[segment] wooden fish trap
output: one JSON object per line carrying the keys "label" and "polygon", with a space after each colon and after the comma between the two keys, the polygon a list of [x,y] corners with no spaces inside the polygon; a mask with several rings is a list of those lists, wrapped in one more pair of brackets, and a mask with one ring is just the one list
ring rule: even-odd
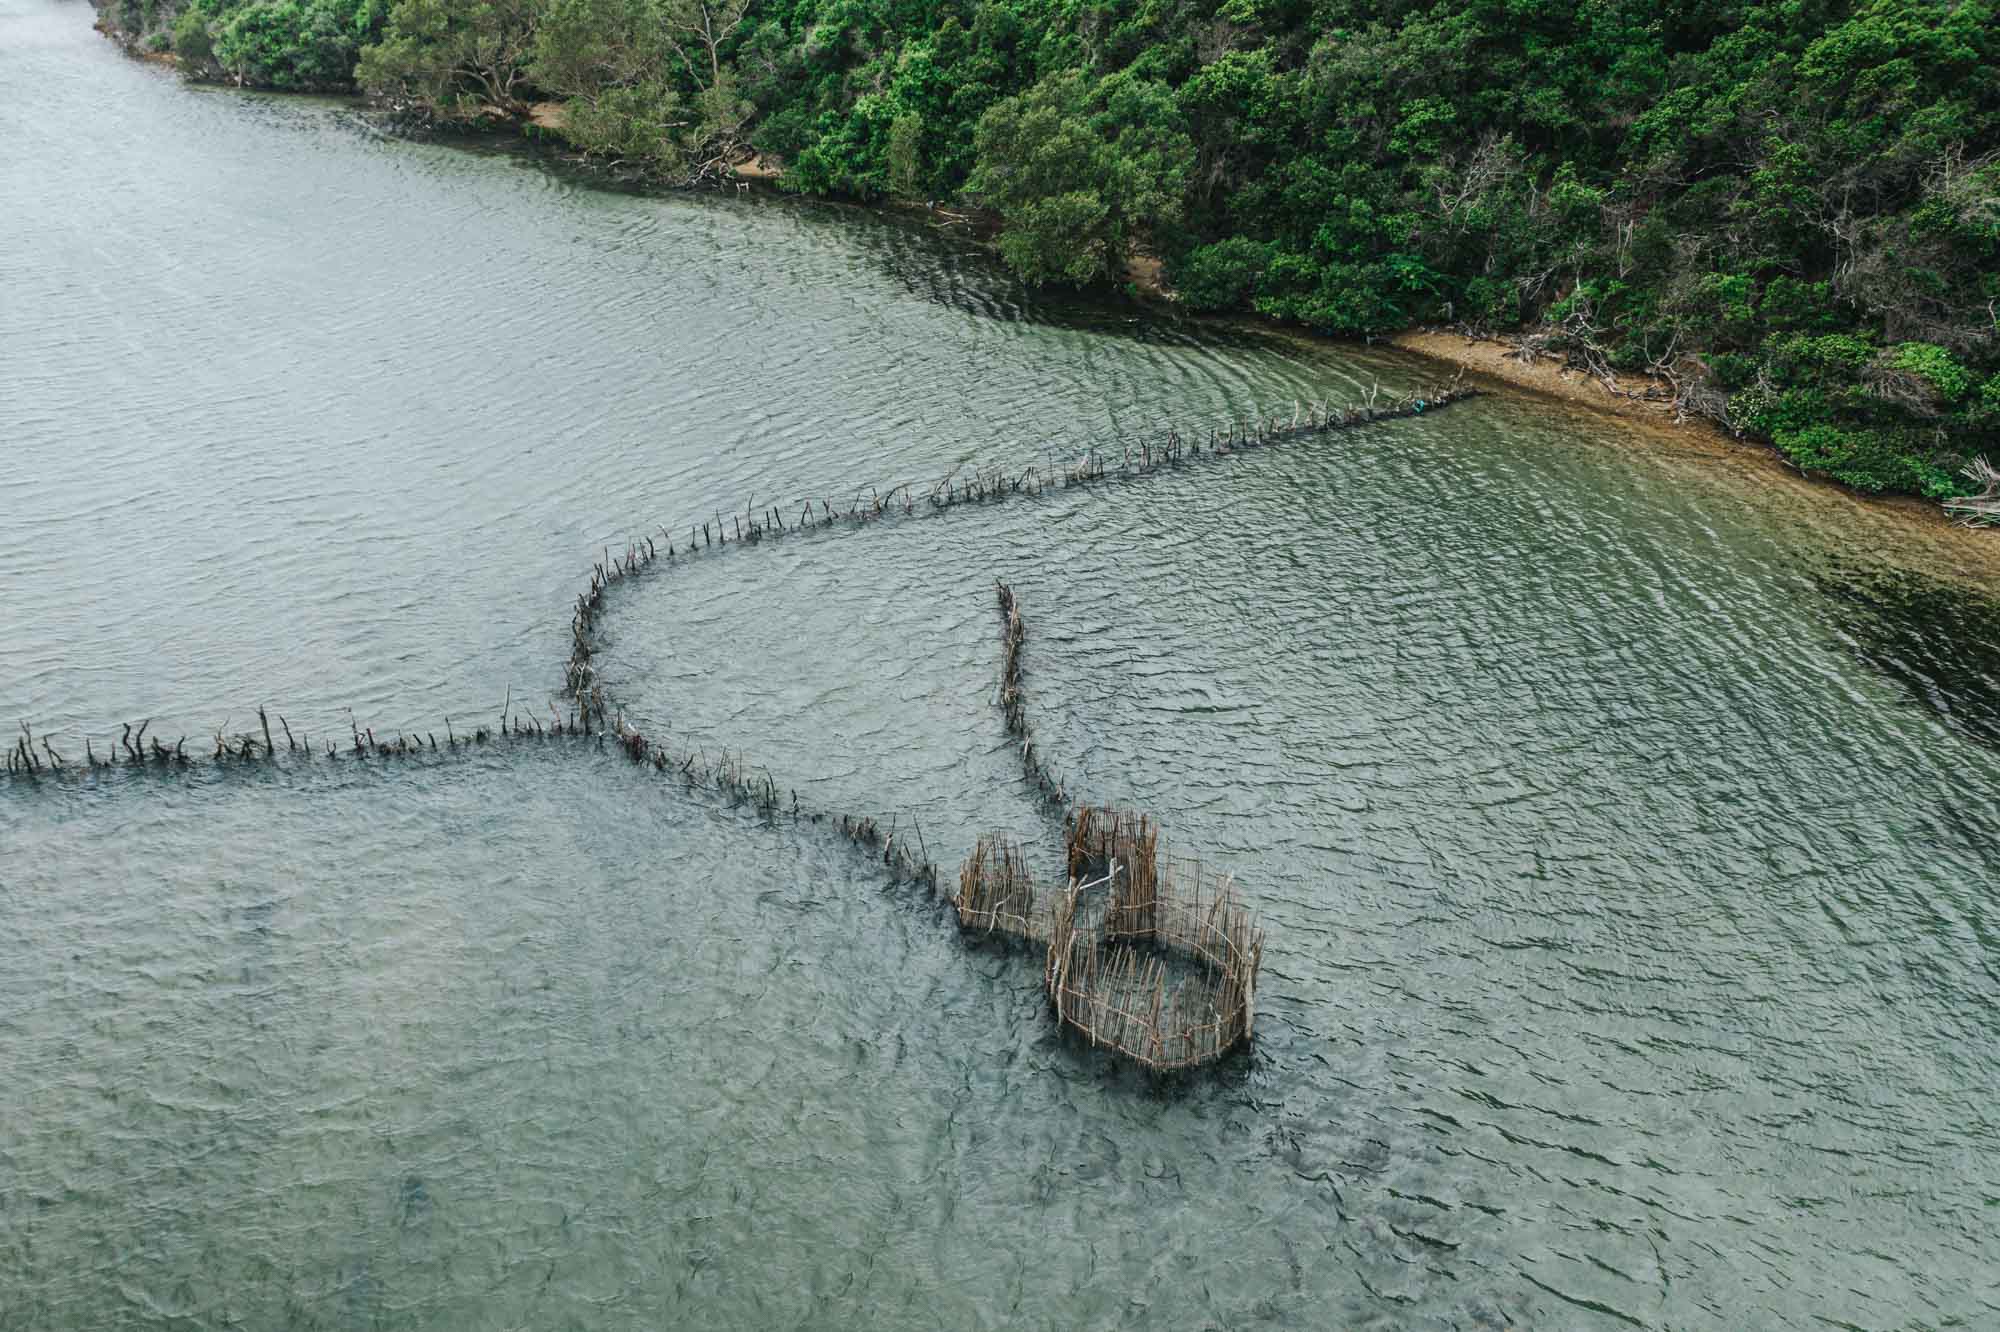
{"label": "wooden fish trap", "polygon": [[1197,861],[1161,855],[1157,825],[1148,815],[1087,806],[1077,814],[1088,844],[1079,846],[1072,828],[1072,863],[1093,869],[1052,896],[1039,892],[1017,841],[995,832],[982,837],[964,864],[954,904],[963,933],[1004,936],[1044,947],[1044,987],[1058,1021],[1090,1043],[1156,1072],[1173,1073],[1220,1059],[1252,1036],[1262,939],[1228,876],[1211,873]]}
{"label": "wooden fish trap", "polygon": [[1153,819],[1144,813],[1105,806],[1082,806],[1075,809],[1066,823],[1066,846],[1069,877],[1078,881],[1104,876],[1114,862],[1128,867],[1128,872],[1144,883],[1150,883],[1156,875],[1155,862],[1158,856],[1159,830]]}
{"label": "wooden fish trap", "polygon": [[1038,901],[1039,895],[1019,842],[996,832],[980,836],[973,853],[961,868],[959,890],[953,900],[961,931],[969,934],[1004,935],[1026,942],[1045,943],[1049,936],[1046,907]]}
{"label": "wooden fish trap", "polygon": [[[1197,859],[1171,856],[1164,848],[1157,822],[1144,812],[1083,805],[1072,814],[1067,831],[1068,866],[1073,884],[1102,883],[1102,899],[1093,912],[1085,892],[1052,910],[1050,993],[1060,1018],[1096,1044],[1109,1044],[1153,1066],[1172,1069],[1221,1057],[1250,1036],[1262,941],[1229,876],[1212,872]],[[1143,1036],[1143,1052],[1128,1048]]]}
{"label": "wooden fish trap", "polygon": [[[1116,866],[1105,877],[1085,883],[1074,882],[1051,911],[1044,984],[1058,1021],[1090,1042],[1157,1072],[1176,1072],[1218,1060],[1249,1040],[1254,1026],[1256,982],[1261,963],[1262,935],[1241,905],[1227,877],[1208,877],[1195,870],[1182,882],[1171,872],[1156,876],[1150,890],[1137,898]],[[1093,895],[1106,897],[1097,913],[1090,910]],[[1143,935],[1132,927],[1143,919]]]}

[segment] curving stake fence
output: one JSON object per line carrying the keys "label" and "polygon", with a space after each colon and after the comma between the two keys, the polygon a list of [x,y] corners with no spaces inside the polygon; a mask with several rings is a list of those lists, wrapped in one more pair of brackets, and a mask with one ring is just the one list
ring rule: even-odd
{"label": "curving stake fence", "polygon": [[[1073,487],[1127,481],[1276,444],[1434,412],[1480,393],[1456,380],[1445,386],[1384,401],[1376,389],[1359,405],[1295,404],[1290,414],[1139,441],[1014,468],[957,469],[931,482],[856,489],[837,505],[829,493],[784,506],[747,502],[741,512],[709,512],[681,528],[665,528],[592,560],[591,581],[573,604],[563,686],[568,710],[550,704],[548,721],[514,706],[510,686],[495,723],[462,731],[446,717],[442,745],[433,731],[384,737],[353,721],[344,743],[294,735],[284,717],[276,718],[288,744],[280,751],[263,707],[255,730],[214,729],[212,752],[189,754],[186,735],[169,744],[128,722],[101,758],[89,736],[66,754],[24,722],[0,763],[22,785],[115,767],[185,770],[201,762],[246,770],[283,759],[417,760],[486,748],[563,741],[570,750],[615,748],[636,765],[774,818],[785,816],[834,830],[896,878],[942,891],[939,874],[915,817],[808,809],[770,770],[728,751],[691,751],[628,725],[597,673],[601,619],[614,588],[689,559],[844,525],[857,527]],[[1263,939],[1228,877],[1162,850],[1158,827],[1148,814],[1079,803],[1036,744],[1023,685],[1026,622],[1012,589],[998,583],[1002,652],[999,703],[1007,733],[1017,744],[1024,779],[1061,820],[1068,881],[1059,892],[1037,886],[1021,844],[999,833],[982,836],[962,866],[951,903],[964,936],[1005,938],[1043,951],[1045,988],[1058,1024],[1094,1045],[1149,1069],[1168,1073],[1207,1064],[1248,1043],[1252,1034]]]}

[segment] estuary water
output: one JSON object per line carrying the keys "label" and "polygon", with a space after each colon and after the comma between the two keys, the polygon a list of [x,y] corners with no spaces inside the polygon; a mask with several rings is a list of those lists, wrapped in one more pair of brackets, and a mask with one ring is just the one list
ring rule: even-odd
{"label": "estuary water", "polygon": [[[947,867],[989,826],[1047,839],[995,707],[998,578],[1022,597],[1029,705],[1043,750],[1080,792],[1157,811],[1173,846],[1233,872],[1268,932],[1254,1048],[1210,1076],[1159,1086],[1076,1048],[1046,1018],[1035,958],[961,944],[942,909],[813,826],[733,809],[585,748],[533,747],[395,764],[278,764],[66,776],[0,786],[0,1329],[826,1327],[1926,1328],[2000,1326],[2000,732],[1994,612],[1687,452],[1645,447],[1599,419],[1500,394],[1429,415],[1113,485],[736,549],[617,589],[600,667],[630,719],[687,747],[738,752],[814,805],[908,816]],[[1041,294],[925,227],[824,204],[610,192],[515,147],[413,143],[346,103],[198,89],[117,53],[68,0],[0,0],[0,716],[27,719],[72,761],[142,718],[169,740],[244,729],[262,704],[315,737],[435,731],[558,704],[571,601],[605,548],[725,513],[1006,463],[1435,376],[1418,362]]]}

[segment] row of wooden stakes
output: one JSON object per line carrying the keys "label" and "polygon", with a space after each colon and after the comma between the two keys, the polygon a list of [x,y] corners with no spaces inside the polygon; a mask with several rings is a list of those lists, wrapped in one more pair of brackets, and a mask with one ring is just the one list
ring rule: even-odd
{"label": "row of wooden stakes", "polygon": [[567,721],[556,715],[545,729],[537,717],[504,713],[497,727],[478,725],[466,733],[457,733],[450,717],[445,717],[446,743],[440,747],[433,732],[377,737],[373,729],[350,722],[351,744],[327,741],[317,746],[308,735],[294,734],[284,716],[277,717],[288,744],[279,748],[273,738],[268,710],[258,708],[259,731],[227,735],[226,724],[212,732],[212,752],[189,754],[185,733],[168,745],[156,735],[149,737],[150,717],[135,727],[128,721],[102,757],[95,750],[92,736],[85,735],[82,760],[66,760],[46,736],[36,739],[29,724],[23,720],[15,745],[4,754],[7,773],[26,778],[129,767],[188,767],[204,761],[245,763],[273,761],[283,755],[307,758],[391,758],[468,749],[501,738],[581,737],[588,734],[573,714]]}
{"label": "row of wooden stakes", "polygon": [[1022,652],[1026,639],[1026,625],[1013,590],[1003,582],[996,582],[996,591],[1002,622],[1002,665],[999,698],[1008,734],[1015,741],[1025,780],[1046,803],[1060,811],[1068,811],[1074,800],[1066,784],[1054,773],[1035,744],[1022,684]]}
{"label": "row of wooden stakes", "polygon": [[[965,934],[1010,935],[1043,947],[1045,985],[1058,1022],[1093,1043],[1158,1071],[1211,1062],[1250,1039],[1262,939],[1227,879],[1174,867],[1157,854],[1157,828],[1143,815],[1078,804],[1036,748],[1021,679],[1026,624],[1011,588],[995,584],[1002,620],[1001,711],[1030,785],[1062,815],[1070,883],[1059,895],[1038,892],[1020,845],[996,834],[982,838],[962,868],[953,904]],[[825,824],[901,878],[940,891],[939,877],[915,818],[904,833],[900,818],[810,811],[766,769],[751,766],[740,754],[673,753],[666,743],[626,725],[596,670],[600,621],[610,589],[664,561],[846,523],[854,526],[1066,487],[1140,477],[1193,460],[1221,458],[1274,443],[1435,411],[1479,393],[1456,383],[1384,402],[1376,389],[1358,406],[1295,405],[1289,418],[1275,415],[1184,436],[1177,430],[1123,447],[1117,457],[1097,448],[1066,462],[952,471],[926,487],[912,482],[856,494],[841,508],[827,495],[790,508],[747,503],[741,514],[715,512],[687,527],[685,548],[667,528],[593,561],[590,582],[574,604],[563,692],[573,705],[567,717],[553,710],[549,726],[503,702],[499,723],[461,736],[446,717],[446,753],[506,739],[607,739],[631,761],[771,815]],[[183,736],[167,747],[142,724],[125,732],[102,760],[86,737],[83,767],[193,764]],[[350,722],[350,745],[326,744],[325,755],[391,758],[440,752],[433,732],[388,740]],[[31,777],[66,770],[62,754],[25,724],[5,763],[9,774]],[[261,734],[216,735],[212,760],[245,763],[279,757],[265,709],[257,710]],[[296,737],[281,715],[287,754],[317,755],[310,737]]]}
{"label": "row of wooden stakes", "polygon": [[[1158,1071],[1211,1062],[1248,1041],[1254,1021],[1254,994],[1263,941],[1227,879],[1164,867],[1157,855],[1157,828],[1144,816],[1077,804],[1035,744],[1022,681],[1025,621],[1011,587],[995,583],[1003,630],[999,704],[1029,785],[1063,816],[1071,882],[1059,900],[1038,893],[1020,845],[996,833],[981,838],[962,868],[953,904],[964,934],[1010,936],[1045,948],[1045,984],[1058,1021],[1092,1042]],[[1143,476],[1199,458],[1221,458],[1279,442],[1437,411],[1480,392],[1456,381],[1436,389],[1384,400],[1375,388],[1358,406],[1295,405],[1289,418],[1274,415],[1186,436],[1171,428],[1160,438],[1123,446],[1117,458],[1098,448],[1068,462],[954,471],[934,481],[856,491],[842,508],[827,495],[788,507],[747,502],[742,513],[713,513],[687,525],[684,546],[668,527],[593,561],[591,579],[573,607],[565,688],[583,719],[604,725],[614,709],[596,669],[599,621],[611,589],[663,562],[845,524],[853,526],[1068,487]],[[774,814],[785,811],[776,780],[767,772],[745,775],[738,760],[669,755],[661,743],[626,728],[621,718],[613,724],[621,747],[633,760],[690,778],[704,772],[717,789]],[[937,867],[920,843],[916,855],[873,817],[838,815],[837,826],[846,838],[881,855],[898,875],[940,889]],[[827,815],[803,815],[794,789],[788,812],[818,821]],[[1168,983],[1182,963],[1190,971]]]}
{"label": "row of wooden stakes", "polygon": [[1178,428],[1169,428],[1161,436],[1123,444],[1115,461],[1110,451],[1093,448],[1078,458],[1012,467],[990,466],[954,470],[930,483],[907,482],[855,491],[838,504],[828,495],[803,499],[797,505],[759,504],[753,494],[739,513],[715,510],[686,524],[685,545],[665,524],[616,553],[607,547],[592,563],[592,578],[573,606],[570,652],[565,672],[565,691],[602,723],[604,700],[597,693],[595,619],[611,586],[667,561],[841,525],[861,526],[889,518],[935,512],[1114,479],[1135,479],[1197,459],[1219,459],[1264,446],[1435,412],[1478,395],[1481,390],[1456,380],[1434,388],[1385,398],[1375,386],[1361,404],[1295,403],[1289,417],[1275,414],[1183,435]]}
{"label": "row of wooden stakes", "polygon": [[[842,508],[828,496],[804,501],[789,522],[786,507],[748,504],[741,514],[714,513],[688,525],[685,548],[663,526],[658,536],[630,542],[620,555],[606,549],[594,563],[591,581],[574,606],[564,692],[574,703],[573,714],[542,727],[539,717],[523,720],[504,709],[498,726],[457,737],[447,720],[447,749],[482,743],[514,726],[546,735],[592,734],[607,726],[611,713],[594,668],[596,617],[609,587],[663,559],[845,523],[860,525],[887,517],[994,501],[1015,494],[1038,494],[1049,488],[1140,476],[1196,458],[1225,456],[1264,445],[1435,411],[1479,394],[1479,390],[1456,381],[1434,389],[1384,398],[1376,388],[1358,405],[1295,404],[1289,417],[1275,414],[1186,435],[1170,428],[1159,437],[1125,444],[1116,459],[1106,450],[1090,449],[1080,458],[1013,469],[993,467],[951,472],[926,486],[910,482],[851,496]],[[14,745],[3,752],[6,773],[20,777],[125,764],[189,764],[185,734],[170,745],[145,733],[151,722],[129,725],[103,758],[86,735],[81,762],[65,758],[46,735],[37,738],[25,721]],[[287,753],[385,756],[438,750],[433,733],[378,740],[356,728],[350,745],[326,744],[323,750],[291,735],[287,725]],[[213,759],[270,759],[279,754],[260,709],[261,734],[215,735]],[[1072,803],[1070,795],[1038,761],[1027,763],[1031,781],[1063,808]]]}

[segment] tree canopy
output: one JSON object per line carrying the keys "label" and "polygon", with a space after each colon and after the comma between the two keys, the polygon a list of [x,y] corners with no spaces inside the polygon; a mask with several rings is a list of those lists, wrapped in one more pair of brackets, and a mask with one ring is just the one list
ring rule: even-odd
{"label": "tree canopy", "polygon": [[1326,332],[1362,335],[1434,320],[1523,335],[1603,371],[1647,370],[1672,380],[1687,405],[1771,441],[1798,465],[1866,490],[1950,496],[2000,425],[2000,22],[1995,0],[891,0],[184,0],[119,0],[116,20],[132,32],[167,32],[190,64],[253,84],[321,88],[352,80],[388,96],[514,110],[531,97],[564,101],[566,132],[581,148],[678,172],[750,144],[785,161],[787,185],[801,191],[968,201],[998,215],[1002,257],[1028,281],[1117,281],[1135,250],[1158,256],[1191,310],[1249,310]]}
{"label": "tree canopy", "polygon": [[1081,283],[1119,273],[1130,241],[1178,220],[1195,154],[1177,101],[1167,86],[1122,72],[1096,80],[1073,68],[1041,81],[1023,93],[997,102],[980,117],[974,132],[975,169],[966,184],[968,195],[997,209],[1005,223],[999,246],[1008,263],[1031,281],[1058,280]]}

